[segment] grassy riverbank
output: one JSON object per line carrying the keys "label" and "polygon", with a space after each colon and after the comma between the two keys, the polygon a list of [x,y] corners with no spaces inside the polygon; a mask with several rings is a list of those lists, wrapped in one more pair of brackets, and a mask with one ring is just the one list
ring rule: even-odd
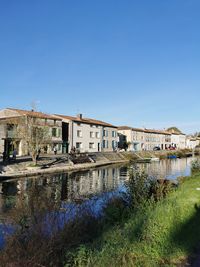
{"label": "grassy riverbank", "polygon": [[148,267],[157,266],[176,266],[191,256],[198,245],[200,241],[200,191],[196,189],[200,187],[200,174],[196,173],[191,178],[186,178],[177,190],[171,193],[164,199],[156,203],[154,202],[148,203],[136,213],[129,215],[127,219],[122,219],[118,224],[107,229],[99,239],[87,245],[82,246],[73,254],[75,266],[94,266],[98,267],[111,266],[144,266]]}
{"label": "grassy riverbank", "polygon": [[[103,210],[103,216],[96,217],[91,206],[86,206],[81,204],[75,205],[76,210],[70,205],[60,208],[61,204],[58,200],[55,204],[46,194],[40,194],[43,189],[33,184],[26,202],[23,193],[10,216],[14,225],[18,226],[16,233],[7,239],[7,244],[0,254],[0,266],[9,266],[34,267],[38,266],[55,267],[105,267],[114,266],[119,267],[140,266],[144,267],[177,266],[188,259],[188,256],[192,256],[196,248],[200,243],[200,189],[200,172],[196,172],[190,177],[182,179],[179,187],[173,189],[167,181],[153,181],[144,173],[136,169],[131,171],[129,180],[126,193],[123,198],[115,196],[106,200]],[[64,218],[70,218],[70,214],[77,214],[75,218],[65,222]],[[94,204],[100,205],[97,198]],[[62,228],[60,222],[64,223]]]}

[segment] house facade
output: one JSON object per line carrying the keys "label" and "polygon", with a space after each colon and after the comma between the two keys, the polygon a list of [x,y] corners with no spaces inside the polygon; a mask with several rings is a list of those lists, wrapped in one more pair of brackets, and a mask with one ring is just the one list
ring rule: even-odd
{"label": "house facade", "polygon": [[27,155],[30,153],[26,136],[28,132],[31,136],[31,126],[33,130],[36,127],[44,129],[46,135],[46,139],[45,143],[41,144],[40,148],[41,152],[50,154],[54,153],[55,146],[58,154],[62,152],[62,120],[53,116],[40,112],[23,110],[17,109],[7,108],[0,111],[0,153],[4,152],[8,155],[11,154],[14,149],[16,149],[18,155],[21,156]]}
{"label": "house facade", "polygon": [[156,147],[158,147],[162,150],[166,150],[169,148],[171,141],[171,134],[166,131],[162,130],[149,129],[145,129],[145,150],[152,150]]}
{"label": "house facade", "polygon": [[70,152],[72,148],[74,148],[82,153],[87,152],[109,152],[114,150],[117,148],[118,144],[117,127],[105,122],[97,120],[87,118],[83,118],[82,114],[77,115],[76,117],[63,115],[55,114],[55,117],[62,119],[63,129],[65,128],[65,131],[63,131],[63,141],[65,138],[66,144],[66,153]]}
{"label": "house facade", "polygon": [[171,134],[166,131],[163,131],[151,129],[146,129],[134,128],[126,126],[120,126],[122,127],[118,127],[118,131],[120,140],[120,146],[123,147],[123,143],[126,142],[128,143],[128,150],[133,151],[149,150],[153,150],[155,147],[159,147],[162,150],[168,149],[170,145],[171,141]]}
{"label": "house facade", "polygon": [[145,133],[144,129],[134,128],[126,126],[120,126],[119,128],[118,126],[119,141],[119,145],[122,149],[124,145],[124,143],[127,143],[128,145],[128,150],[131,151],[140,151],[145,149]]}
{"label": "house facade", "polygon": [[186,135],[183,133],[179,131],[173,130],[175,129],[171,129],[167,131],[171,134],[171,147],[175,149],[185,149],[186,147]]}
{"label": "house facade", "polygon": [[186,139],[186,148],[194,150],[192,149],[194,149],[198,146],[200,145],[200,139],[199,137],[187,136]]}

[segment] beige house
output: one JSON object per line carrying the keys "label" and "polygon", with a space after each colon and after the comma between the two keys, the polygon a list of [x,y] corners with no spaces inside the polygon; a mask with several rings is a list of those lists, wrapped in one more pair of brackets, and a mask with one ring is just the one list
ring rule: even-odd
{"label": "beige house", "polygon": [[169,147],[171,143],[171,135],[169,132],[162,130],[149,129],[145,129],[145,150],[152,150],[156,147],[158,147],[162,150],[167,150]]}
{"label": "beige house", "polygon": [[118,130],[120,146],[123,147],[123,143],[126,142],[129,144],[128,149],[128,150],[133,151],[140,151],[145,149],[145,131],[144,129],[134,128],[126,126],[121,126],[117,128],[119,129]]}
{"label": "beige house", "polygon": [[165,131],[150,129],[146,129],[134,128],[126,126],[121,126],[119,127],[118,128],[118,132],[120,140],[120,146],[123,146],[122,142],[127,142],[129,145],[128,150],[133,151],[149,150],[153,150],[155,147],[159,147],[162,150],[168,149],[170,145],[171,141],[171,134]]}
{"label": "beige house", "polygon": [[29,150],[27,144],[26,138],[24,138],[23,133],[26,128],[30,127],[30,123],[35,127],[41,127],[45,129],[47,133],[47,137],[48,141],[40,146],[41,152],[48,153],[54,153],[54,148],[56,147],[58,153],[62,153],[62,120],[51,115],[46,114],[41,112],[23,110],[10,108],[5,108],[7,109],[0,110],[0,153],[6,152],[7,155],[12,153],[15,148],[17,150],[17,154],[21,156],[29,154]]}
{"label": "beige house", "polygon": [[55,117],[62,119],[63,127],[63,144],[65,147],[65,152],[70,152],[71,149],[75,147],[78,151],[83,152],[98,152],[102,151],[106,152],[113,151],[118,145],[117,127],[105,122],[93,119],[83,118],[82,114],[77,115],[76,117],[63,115],[55,114]]}
{"label": "beige house", "polygon": [[171,129],[167,131],[171,134],[171,147],[172,147],[176,149],[185,149],[186,147],[186,135],[184,133],[177,131],[173,129]]}
{"label": "beige house", "polygon": [[187,136],[186,139],[186,148],[190,149],[194,149],[198,146],[200,145],[200,139],[199,137]]}

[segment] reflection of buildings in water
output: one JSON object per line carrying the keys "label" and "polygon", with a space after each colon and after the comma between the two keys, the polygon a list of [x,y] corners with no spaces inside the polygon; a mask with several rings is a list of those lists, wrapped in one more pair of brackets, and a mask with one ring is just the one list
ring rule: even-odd
{"label": "reflection of buildings in water", "polygon": [[178,176],[185,175],[189,174],[190,164],[192,160],[191,158],[183,158],[181,159],[172,159],[160,160],[159,162],[155,162],[144,164],[138,164],[139,168],[145,170],[149,175],[158,179],[161,178],[171,178],[173,179],[177,177]]}
{"label": "reflection of buildings in water", "polygon": [[2,189],[3,185],[1,182],[0,187],[0,213],[2,213],[3,209],[3,205],[4,201],[3,200],[3,193]]}
{"label": "reflection of buildings in water", "polygon": [[2,182],[1,185],[0,203],[0,209],[1,213],[4,213],[8,211],[14,207],[16,202],[16,197],[18,189],[17,188],[17,181],[14,181],[10,182]]}
{"label": "reflection of buildings in water", "polygon": [[98,194],[102,192],[111,190],[115,188],[118,183],[115,182],[120,179],[119,178],[119,170],[118,168],[114,168],[108,167],[110,168],[101,168],[96,170],[92,170],[80,175],[78,175],[80,179],[77,179],[77,173],[76,175],[76,179],[73,178],[75,177],[69,177],[69,191],[70,191],[69,195],[71,196],[70,199],[93,195]]}
{"label": "reflection of buildings in water", "polygon": [[3,182],[0,184],[2,193],[0,196],[0,207],[1,211],[8,207],[7,202],[9,202],[12,195],[12,205],[9,206],[10,209],[15,206],[18,200],[20,201],[21,195],[26,202],[30,196],[31,190],[38,189],[36,193],[42,194],[45,198],[49,199],[53,199],[56,201],[71,201],[74,199],[88,197],[92,195],[99,194],[106,191],[110,191],[116,188],[121,184],[127,179],[127,167],[111,167],[103,167],[95,170],[85,171],[76,173],[55,175],[53,176],[43,176],[31,178],[26,178],[7,182]]}
{"label": "reflection of buildings in water", "polygon": [[183,158],[180,160],[176,160],[172,161],[172,165],[171,163],[172,169],[172,175],[174,175],[174,176],[178,174],[180,176],[189,175],[190,173],[190,169],[191,163],[193,159],[194,158]]}
{"label": "reflection of buildings in water", "polygon": [[[116,189],[128,179],[128,167],[126,166],[118,167],[110,166],[81,172],[39,177],[19,179],[19,180],[4,182],[0,183],[0,213],[13,208],[16,204],[21,195],[26,201],[30,196],[30,192],[31,188],[38,188],[40,193],[44,195],[48,199],[52,199],[56,201],[73,201],[73,199],[77,199],[87,197],[107,191],[110,191]],[[175,178],[176,174],[178,176],[184,175],[187,168],[193,159],[191,158],[184,158],[186,159],[170,160],[162,160],[159,162],[153,162],[150,164],[138,164],[138,167],[142,170],[146,171],[149,175],[158,178]]]}
{"label": "reflection of buildings in water", "polygon": [[104,168],[100,168],[95,170],[91,170],[83,173],[79,173],[73,174],[69,176],[68,187],[68,199],[73,200],[74,198],[78,198],[87,197],[95,194],[99,194],[106,191],[110,191],[118,187],[123,180],[124,182],[124,176],[122,180],[121,178],[120,171],[120,167],[108,167]]}

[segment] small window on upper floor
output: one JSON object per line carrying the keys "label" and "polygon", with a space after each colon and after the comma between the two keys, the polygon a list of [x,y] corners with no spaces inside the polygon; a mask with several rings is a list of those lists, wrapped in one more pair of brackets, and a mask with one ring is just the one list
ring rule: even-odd
{"label": "small window on upper floor", "polygon": [[77,137],[82,137],[82,131],[81,130],[77,130]]}
{"label": "small window on upper floor", "polygon": [[52,128],[52,137],[56,137],[57,135],[57,128]]}

